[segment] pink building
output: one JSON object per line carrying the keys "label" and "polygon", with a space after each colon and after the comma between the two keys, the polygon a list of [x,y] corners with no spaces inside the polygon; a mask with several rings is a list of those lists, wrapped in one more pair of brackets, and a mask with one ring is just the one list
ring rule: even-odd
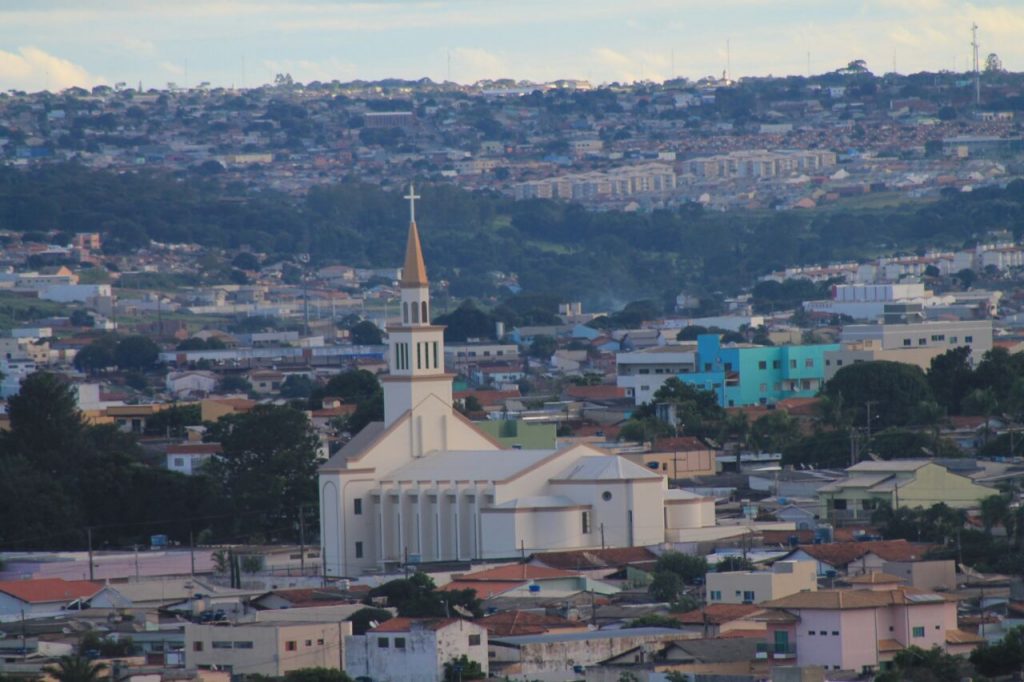
{"label": "pink building", "polygon": [[927,649],[937,646],[951,654],[966,654],[981,642],[982,638],[958,629],[956,601],[940,594],[902,585],[899,577],[876,573],[858,580],[854,589],[802,592],[761,604],[769,610],[765,617],[769,638],[769,653],[775,657],[795,655],[797,666],[820,666],[831,670],[874,671],[886,669],[897,652],[911,646]]}

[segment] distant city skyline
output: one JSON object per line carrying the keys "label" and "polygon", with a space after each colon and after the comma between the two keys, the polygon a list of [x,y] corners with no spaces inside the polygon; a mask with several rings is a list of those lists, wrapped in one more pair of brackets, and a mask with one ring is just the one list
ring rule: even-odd
{"label": "distant city skyline", "polygon": [[1024,2],[1001,0],[863,0],[854,3],[823,0],[638,0],[617,3],[604,0],[453,0],[303,1],[240,0],[5,0],[0,10],[0,90],[50,90],[121,82],[163,89],[168,84],[255,87],[272,81],[276,73],[290,73],[296,81],[401,78],[470,83],[483,79],[510,78],[542,82],[562,78],[587,79],[593,84],[721,75],[727,68],[731,77],[823,73],[863,58],[874,73],[952,70],[971,69],[970,25],[978,23],[981,63],[989,52],[997,53],[1008,70],[1024,70]]}

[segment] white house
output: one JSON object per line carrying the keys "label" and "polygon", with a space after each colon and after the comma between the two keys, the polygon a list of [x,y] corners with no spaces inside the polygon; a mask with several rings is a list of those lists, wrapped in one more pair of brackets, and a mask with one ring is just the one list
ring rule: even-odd
{"label": "white house", "polygon": [[188,475],[193,475],[208,461],[222,452],[221,445],[217,443],[204,443],[198,442],[168,446],[166,453],[166,469]]}
{"label": "white house", "polygon": [[486,629],[472,622],[460,619],[426,619],[392,618],[364,635],[345,638],[345,670],[351,677],[400,682],[435,682],[444,678],[444,664],[464,656],[480,665],[485,677],[488,672],[488,634]]}
{"label": "white house", "polygon": [[217,377],[211,372],[199,370],[193,371],[169,372],[165,380],[166,390],[176,396],[201,395],[206,395],[215,391],[217,384]]}
{"label": "white house", "polygon": [[61,614],[68,607],[85,601],[96,596],[105,589],[103,584],[89,581],[67,580],[59,578],[42,578],[29,580],[0,581],[0,622],[9,622],[14,620],[56,616]]}
{"label": "white house", "polygon": [[384,421],[370,424],[320,468],[319,479],[322,542],[326,576],[349,576],[391,568],[408,561],[444,561],[517,557],[524,551],[640,546],[686,541],[687,530],[715,525],[713,500],[669,489],[664,476],[583,443],[554,450],[506,449],[452,408],[452,376],[445,373],[443,328],[429,323],[429,289],[416,223],[411,221],[401,287],[402,323],[389,328],[389,375],[384,377]]}

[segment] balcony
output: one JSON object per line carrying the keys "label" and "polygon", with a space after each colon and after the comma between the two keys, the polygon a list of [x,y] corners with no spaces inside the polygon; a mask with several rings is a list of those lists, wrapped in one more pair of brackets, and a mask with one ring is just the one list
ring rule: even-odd
{"label": "balcony", "polygon": [[766,643],[757,643],[756,660],[791,660],[796,658],[796,648],[794,644]]}

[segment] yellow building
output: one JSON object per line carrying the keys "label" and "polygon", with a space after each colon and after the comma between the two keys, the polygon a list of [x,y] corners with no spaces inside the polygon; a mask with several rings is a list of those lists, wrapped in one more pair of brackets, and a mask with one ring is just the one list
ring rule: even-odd
{"label": "yellow building", "polygon": [[994,489],[976,483],[969,478],[949,471],[946,467],[926,459],[873,461],[861,462],[847,469],[847,477],[819,489],[818,494],[823,510],[823,517],[840,524],[867,521],[880,505],[887,504],[893,508],[928,508],[940,502],[955,508],[974,508],[983,499],[995,493]]}
{"label": "yellow building", "polygon": [[741,604],[746,603],[753,604],[780,598],[800,592],[817,590],[817,567],[815,561],[778,561],[769,570],[749,571],[710,572],[706,574],[707,603]]}

